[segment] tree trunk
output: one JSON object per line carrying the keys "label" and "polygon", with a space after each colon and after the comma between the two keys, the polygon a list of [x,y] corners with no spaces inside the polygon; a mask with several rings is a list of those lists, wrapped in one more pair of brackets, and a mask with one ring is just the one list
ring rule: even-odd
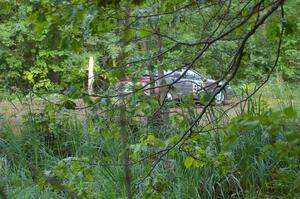
{"label": "tree trunk", "polygon": [[[150,95],[153,96],[155,95],[155,84],[154,79],[155,81],[154,76],[154,67],[152,66],[150,61],[148,61],[146,62],[148,73],[149,71],[150,85]],[[146,39],[143,44],[144,44],[144,49],[146,54],[150,53],[149,52],[148,42]]]}
{"label": "tree trunk", "polygon": [[[128,116],[126,112],[126,96],[121,95],[120,100],[120,104],[119,108],[120,112],[120,117],[119,121],[121,137],[122,154],[123,168],[124,180],[127,198],[128,199],[132,199],[133,197],[131,189],[131,181],[130,162],[129,153],[130,153],[129,149],[128,128],[127,129],[128,122],[127,120]],[[125,3],[124,7],[127,12],[127,15],[120,21],[120,25],[122,28],[121,33],[123,37],[121,41],[121,54],[120,52],[118,63],[122,64],[125,60],[126,56],[125,50],[124,50],[127,43],[127,37],[126,37],[128,30],[129,20],[128,15],[129,17],[129,6]],[[121,68],[121,77],[119,78],[123,79],[126,78],[125,68]],[[115,65],[117,65],[115,59],[113,59],[114,66]]]}
{"label": "tree trunk", "polygon": [[[166,107],[164,103],[165,103],[165,100],[167,93],[168,90],[166,80],[165,78],[161,78],[164,76],[164,72],[162,66],[162,56],[158,56],[157,63],[158,70],[159,88],[159,101],[162,107],[160,111],[161,119],[160,117],[161,122],[165,123],[168,119],[168,113],[166,113]],[[158,50],[158,54],[160,54],[162,50],[162,38],[160,34],[160,21],[158,21],[158,22],[156,25],[156,31],[155,29],[156,35],[156,45]],[[157,12],[158,14],[160,13],[158,12]]]}

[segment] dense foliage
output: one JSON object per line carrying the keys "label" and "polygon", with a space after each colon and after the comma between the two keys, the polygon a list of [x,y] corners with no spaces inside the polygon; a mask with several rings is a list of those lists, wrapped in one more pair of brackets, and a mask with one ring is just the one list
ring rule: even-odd
{"label": "dense foliage", "polygon": [[[101,3],[90,1],[86,2],[82,1],[75,2],[61,1],[35,1],[26,3],[17,1],[2,1],[0,7],[1,33],[0,37],[1,45],[1,87],[12,90],[20,88],[27,93],[34,88],[50,89],[57,88],[60,92],[67,89],[73,84],[81,87],[85,85],[87,79],[86,68],[88,56],[93,55],[97,57],[98,79],[108,78],[105,72],[109,72],[111,77],[112,59],[118,57],[123,46],[127,54],[125,62],[135,62],[125,69],[130,73],[138,68],[141,73],[146,69],[153,67],[157,64],[152,58],[150,62],[136,61],[155,56],[158,52],[155,36],[159,26],[160,35],[163,39],[161,52],[171,48],[164,56],[164,60],[161,67],[173,69],[190,61],[201,45],[189,45],[208,38],[212,31],[218,24],[216,19],[209,21],[212,15],[223,9],[224,5],[213,2],[204,4],[186,1],[168,1],[164,2],[154,1],[139,1],[139,7],[135,4],[129,6],[130,11],[123,10],[121,2],[108,1]],[[280,33],[280,14],[275,14],[265,22],[263,26],[248,44],[244,57],[245,66],[241,70],[239,76],[249,80],[258,80],[269,70],[276,51],[276,42]],[[286,5],[286,12],[284,22],[286,28],[282,54],[277,71],[277,76],[288,81],[297,81],[299,70],[298,62],[299,42],[297,35],[299,28],[299,18],[296,13],[300,3],[296,1],[289,1]],[[226,64],[232,57],[239,37],[243,34],[245,27],[240,27],[234,34],[211,46],[202,59],[197,62],[195,67],[200,71],[213,77],[219,77],[226,69]],[[125,39],[121,33],[120,20],[127,16],[131,27],[127,31]],[[232,17],[234,16],[234,9],[240,9],[242,5],[234,3],[231,7]],[[199,15],[197,9],[205,11],[205,15]],[[241,17],[249,12],[245,8]],[[225,20],[230,20],[230,14],[227,15]],[[167,13],[160,16],[156,13]],[[142,17],[149,15],[154,17]],[[252,71],[256,71],[253,75]]]}
{"label": "dense foliage", "polygon": [[[299,81],[300,18],[297,14],[300,4],[297,0],[268,0],[226,1],[212,0],[104,0],[37,0],[25,1],[0,1],[0,107],[8,101],[19,111],[18,103],[29,110],[12,116],[18,119],[19,125],[13,125],[4,112],[0,112],[0,197],[7,198],[247,198],[300,198],[299,147],[299,89],[296,85]],[[223,85],[215,92],[199,96],[201,101],[196,104],[192,96],[186,96],[177,101],[169,101],[166,97],[172,86],[165,83],[164,72],[182,69],[191,68],[210,78],[214,78]],[[235,96],[229,106],[215,106],[214,98],[228,83],[233,87]],[[87,90],[88,74],[88,59],[92,55],[95,60],[94,92],[90,95]],[[125,80],[133,82],[128,92],[118,90],[119,84]],[[150,84],[145,86],[138,83],[144,74],[149,74]],[[155,95],[153,87],[159,91],[159,95]],[[263,87],[268,81],[272,81],[267,87]]]}

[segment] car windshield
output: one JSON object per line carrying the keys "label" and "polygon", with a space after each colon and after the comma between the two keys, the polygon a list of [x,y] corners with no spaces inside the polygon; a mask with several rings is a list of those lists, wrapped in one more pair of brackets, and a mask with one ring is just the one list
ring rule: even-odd
{"label": "car windshield", "polygon": [[[203,80],[206,78],[204,77],[198,73],[192,70],[188,70],[184,76],[183,78],[185,79],[198,80],[198,81]],[[183,69],[180,71],[176,71],[174,72],[170,70],[164,71],[164,75],[167,75],[169,77],[178,77],[182,75],[185,71],[187,69]]]}
{"label": "car windshield", "polygon": [[[204,80],[205,78],[203,76],[196,72],[192,70],[188,70],[184,76],[185,79],[200,80]],[[185,70],[181,71],[184,72],[184,71]]]}

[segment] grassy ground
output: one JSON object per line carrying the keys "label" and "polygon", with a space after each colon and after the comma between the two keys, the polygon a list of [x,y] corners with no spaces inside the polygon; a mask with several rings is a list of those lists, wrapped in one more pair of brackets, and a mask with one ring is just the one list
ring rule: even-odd
{"label": "grassy ground", "polygon": [[[182,147],[177,147],[162,159],[153,170],[150,176],[146,175],[151,169],[157,158],[153,157],[131,166],[133,190],[135,198],[250,198],[296,198],[300,196],[299,149],[299,115],[294,109],[289,107],[291,100],[283,97],[287,95],[269,92],[270,86],[261,91],[262,101],[258,97],[243,105],[244,109],[239,106],[234,110],[240,115],[232,114],[230,119],[211,123],[207,128],[211,130],[206,132],[197,127],[193,135]],[[112,119],[109,124],[106,119],[92,112],[82,117],[85,112],[50,111],[46,112],[41,111],[40,107],[45,105],[38,102],[23,104],[14,101],[14,105],[8,102],[1,102],[0,137],[0,197],[15,198],[125,198],[125,192],[122,167],[119,166],[121,153],[118,124]],[[200,110],[191,108],[184,113],[180,120],[176,115],[170,115],[170,123],[166,126],[150,127],[132,119],[129,124],[131,159],[140,158],[162,149],[171,144],[180,137],[181,129],[186,127],[189,123],[184,123],[182,118],[191,118]],[[298,91],[291,87],[283,87],[280,92],[292,93],[293,105],[297,105]],[[206,117],[207,121],[211,121],[218,113],[211,110]]]}

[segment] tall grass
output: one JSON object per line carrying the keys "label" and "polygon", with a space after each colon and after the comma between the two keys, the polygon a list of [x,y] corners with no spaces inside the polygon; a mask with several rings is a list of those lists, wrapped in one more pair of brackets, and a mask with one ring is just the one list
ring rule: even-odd
{"label": "tall grass", "polygon": [[[299,122],[299,118],[294,107],[286,107],[282,109],[272,110],[260,97],[248,100],[245,106],[241,106],[240,115],[231,119],[226,128],[217,132],[201,134],[201,139],[197,141],[197,146],[205,150],[205,155],[199,158],[203,163],[201,167],[186,168],[183,163],[185,159],[192,151],[184,152],[178,149],[175,156],[166,157],[164,162],[157,167],[151,178],[153,187],[151,194],[146,197],[154,197],[158,194],[167,198],[268,198],[272,197],[281,198],[295,198],[299,197],[300,191],[300,187],[296,185],[299,181],[299,167],[300,163],[299,156],[299,138],[298,134]],[[169,183],[160,186],[165,189],[157,190],[155,188],[157,180],[168,179]],[[167,167],[168,162],[173,162],[172,167]]]}
{"label": "tall grass", "polygon": [[[19,132],[15,132],[13,127],[4,119],[0,119],[0,156],[5,166],[0,166],[1,171],[4,175],[0,183],[8,185],[9,198],[22,198],[21,194],[26,198],[35,198],[33,194],[28,192],[34,192],[33,184],[37,184],[39,178],[43,173],[47,169],[61,159],[70,156],[75,156],[82,143],[82,127],[76,119],[67,117],[63,118],[49,118],[49,115],[43,115],[43,113],[29,113],[24,119],[23,125]],[[9,183],[15,181],[21,181],[23,184],[17,186]],[[22,191],[21,187],[27,189]],[[15,188],[16,190],[12,189],[10,193],[10,188]]]}
{"label": "tall grass", "polygon": [[[177,147],[162,159],[149,176],[147,174],[152,168],[156,158],[149,158],[141,162],[131,165],[132,177],[134,186],[133,191],[136,198],[197,198],[201,199],[212,198],[268,198],[272,197],[285,198],[298,198],[300,193],[299,186],[299,140],[298,132],[299,124],[299,119],[293,107],[273,110],[264,101],[263,97],[251,99],[244,105],[240,107],[239,115],[225,120],[219,120],[209,126],[219,128],[211,132],[194,132],[193,136],[181,147]],[[125,198],[125,191],[122,168],[120,164],[121,150],[118,137],[119,133],[118,127],[113,120],[108,125],[105,119],[97,117],[78,118],[64,112],[50,111],[41,113],[29,113],[24,117],[22,129],[17,133],[5,119],[0,119],[0,189],[9,198]],[[167,128],[163,128],[147,126],[136,120],[130,120],[128,129],[131,135],[132,154],[137,147],[143,153],[147,154],[157,151],[161,145],[165,145],[178,137],[180,125],[189,125],[175,121],[165,124]],[[188,156],[196,157],[195,161],[199,161],[197,166],[187,168],[184,162]],[[221,114],[211,112],[207,119],[211,120]]]}

